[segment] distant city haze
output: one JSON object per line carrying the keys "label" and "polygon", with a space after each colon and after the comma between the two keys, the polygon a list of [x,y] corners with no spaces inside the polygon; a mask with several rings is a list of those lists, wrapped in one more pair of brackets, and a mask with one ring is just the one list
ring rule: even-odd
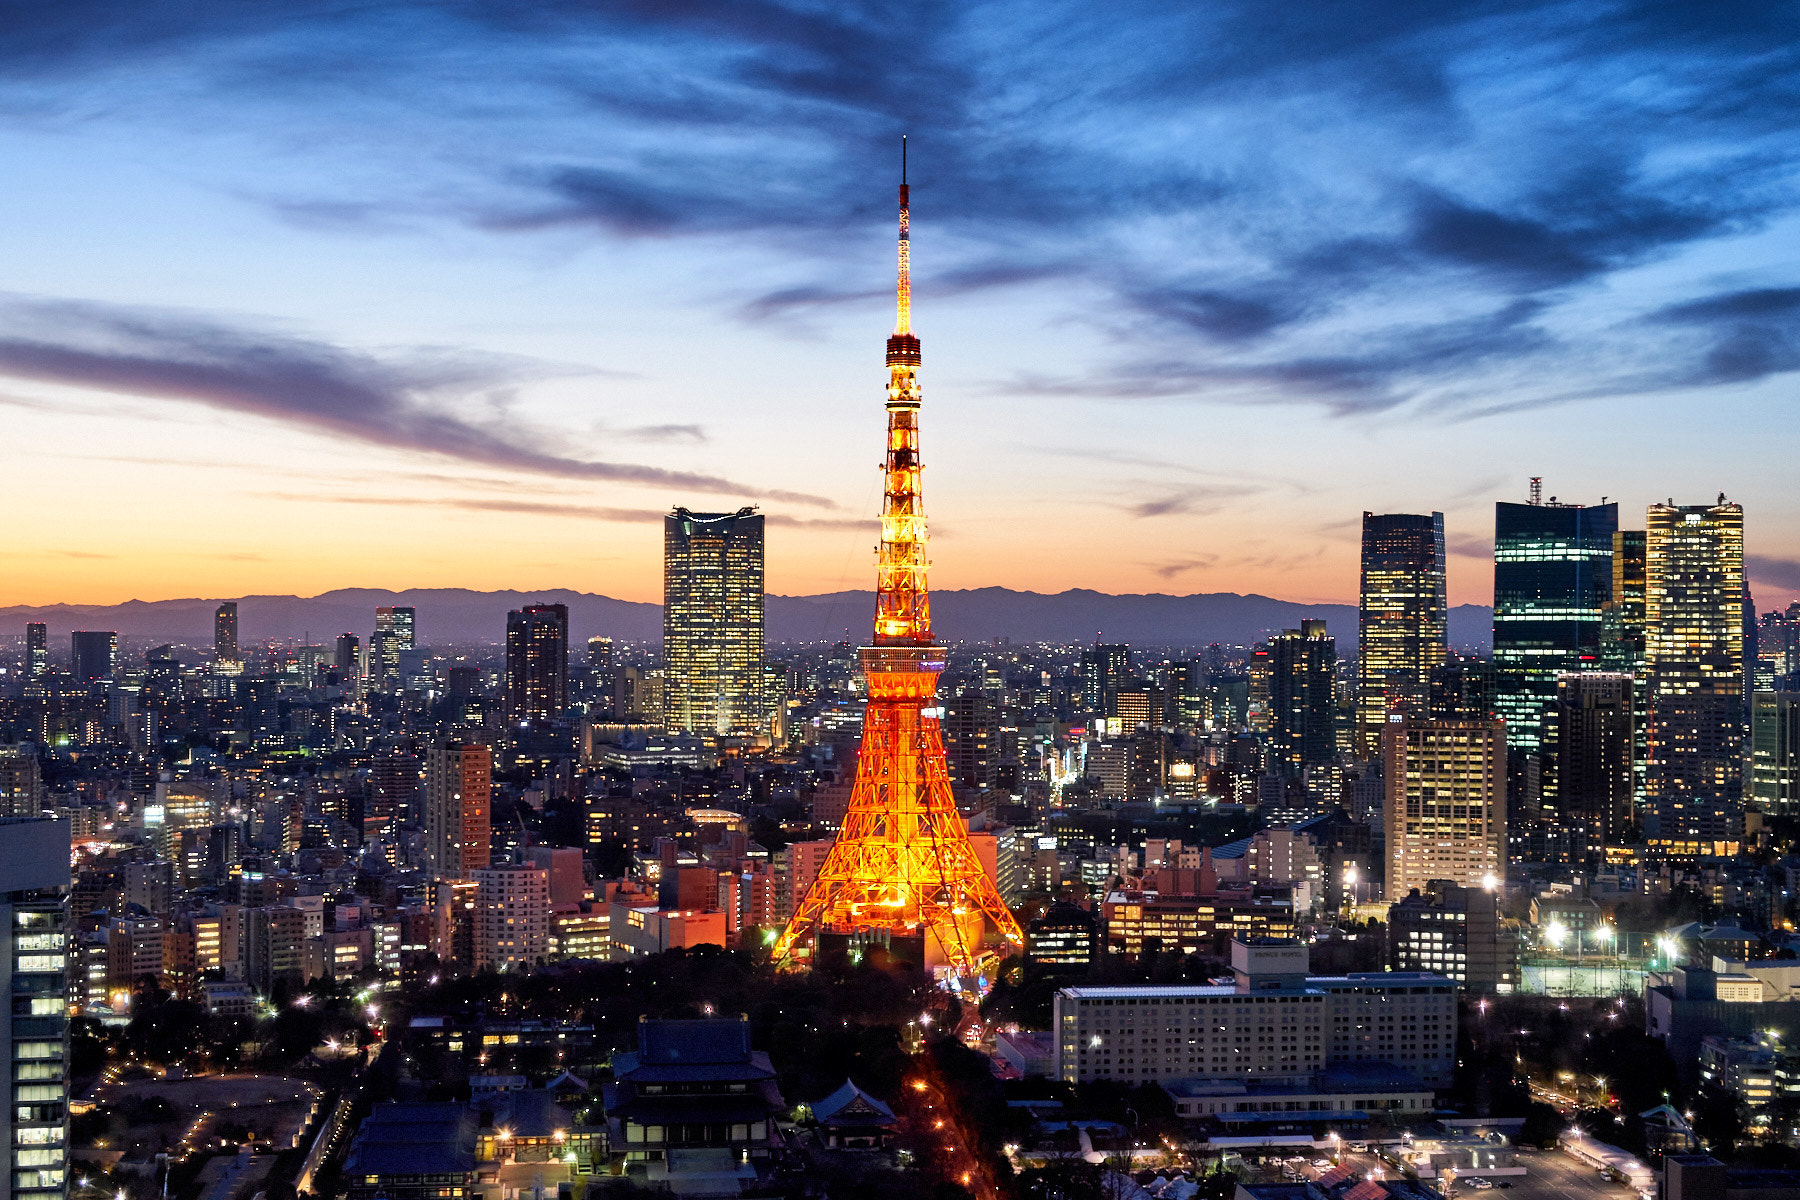
{"label": "distant city haze", "polygon": [[[1307,619],[1324,619],[1343,653],[1355,652],[1358,627],[1355,605],[1306,604],[1254,595],[1111,595],[1081,590],[1046,595],[1001,588],[933,592],[934,625],[943,640],[1085,643],[1097,638],[1141,646],[1246,645]],[[660,641],[663,632],[661,606],[566,590],[481,592],[462,589],[390,591],[347,589],[311,597],[257,596],[239,598],[239,637],[243,644],[308,636],[321,645],[344,630],[366,637],[377,607],[398,605],[415,607],[419,644],[496,643],[503,638],[507,611],[538,602],[567,604],[572,645],[596,634],[645,642]],[[188,599],[111,605],[68,605],[0,608],[0,630],[38,620],[48,624],[53,646],[65,644],[68,630],[103,627],[129,637],[177,639],[196,646],[210,645],[217,599]],[[768,637],[771,642],[867,641],[874,608],[872,591],[851,591],[811,596],[768,596]],[[1486,652],[1491,640],[1491,608],[1465,604],[1450,611],[1449,639],[1452,649]]]}

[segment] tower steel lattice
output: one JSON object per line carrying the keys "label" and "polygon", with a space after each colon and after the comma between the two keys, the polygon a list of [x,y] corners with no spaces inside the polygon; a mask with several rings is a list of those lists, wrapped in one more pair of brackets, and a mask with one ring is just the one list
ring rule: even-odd
{"label": "tower steel lattice", "polygon": [[868,697],[854,788],[840,833],[773,949],[777,962],[790,965],[821,932],[923,937],[927,961],[971,980],[979,973],[987,921],[1005,941],[1022,948],[1023,934],[980,861],[952,796],[936,698],[944,658],[932,639],[927,584],[927,532],[920,485],[920,342],[911,329],[909,194],[904,177],[899,189],[897,322],[886,348],[888,436],[873,642],[860,650]]}

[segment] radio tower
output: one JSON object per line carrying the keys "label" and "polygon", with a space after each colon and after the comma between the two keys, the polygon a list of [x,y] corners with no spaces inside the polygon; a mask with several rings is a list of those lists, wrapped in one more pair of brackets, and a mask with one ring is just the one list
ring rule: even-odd
{"label": "radio tower", "polygon": [[921,938],[927,966],[949,968],[961,986],[979,983],[986,920],[1003,939],[1023,948],[1021,929],[982,868],[951,793],[935,691],[945,662],[931,635],[927,586],[927,532],[920,488],[918,367],[921,361],[919,340],[910,329],[909,191],[905,181],[903,139],[903,181],[899,189],[897,322],[886,349],[888,438],[873,642],[860,650],[868,697],[855,783],[841,831],[774,948],[776,962],[788,965],[822,935],[843,935],[846,942]]}

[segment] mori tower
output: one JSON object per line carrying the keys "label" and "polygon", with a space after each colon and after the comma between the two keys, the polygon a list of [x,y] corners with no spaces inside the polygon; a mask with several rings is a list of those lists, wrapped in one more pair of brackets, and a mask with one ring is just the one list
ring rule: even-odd
{"label": "mori tower", "polygon": [[776,961],[793,966],[835,944],[846,950],[876,944],[950,975],[958,986],[980,986],[989,924],[1000,938],[1022,949],[1022,932],[978,858],[952,796],[935,689],[945,661],[931,634],[927,582],[927,532],[921,492],[919,341],[910,328],[909,190],[900,185],[896,332],[887,340],[887,453],[873,638],[860,652],[868,698],[854,787],[840,833],[775,946]]}

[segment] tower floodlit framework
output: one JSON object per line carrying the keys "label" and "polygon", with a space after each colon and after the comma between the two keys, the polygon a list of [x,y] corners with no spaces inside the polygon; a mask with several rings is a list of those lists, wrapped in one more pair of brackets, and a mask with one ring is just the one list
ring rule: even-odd
{"label": "tower floodlit framework", "polygon": [[936,693],[944,658],[932,637],[927,586],[927,532],[920,485],[919,409],[920,340],[911,332],[908,186],[899,187],[897,323],[886,349],[888,440],[873,640],[859,652],[867,683],[867,705],[853,791],[839,835],[773,948],[776,962],[791,966],[825,934],[872,940],[921,938],[927,966],[946,968],[960,984],[979,979],[987,921],[1003,939],[1022,949],[1023,934],[978,857],[952,795]]}

